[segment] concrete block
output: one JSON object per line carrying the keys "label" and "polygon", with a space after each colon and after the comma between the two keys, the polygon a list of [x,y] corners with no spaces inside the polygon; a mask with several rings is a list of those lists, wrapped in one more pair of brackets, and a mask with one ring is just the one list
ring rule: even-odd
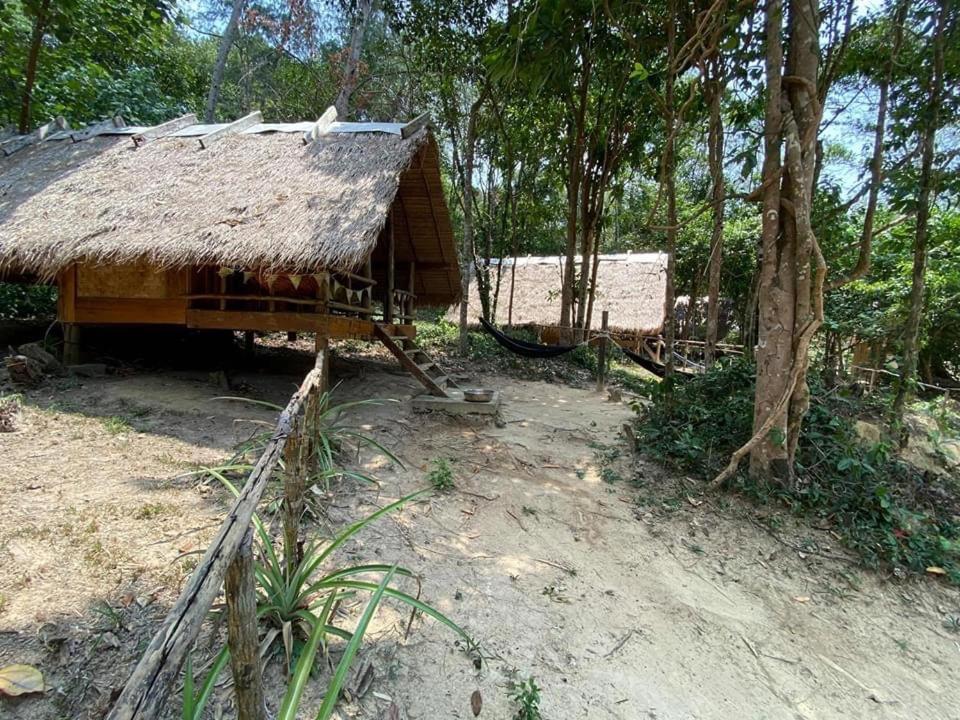
{"label": "concrete block", "polygon": [[496,415],[500,405],[500,390],[494,390],[491,401],[484,403],[469,402],[464,400],[462,391],[452,389],[447,392],[452,397],[438,397],[426,393],[415,396],[412,400],[412,406],[415,411],[440,411],[455,415],[473,414]]}

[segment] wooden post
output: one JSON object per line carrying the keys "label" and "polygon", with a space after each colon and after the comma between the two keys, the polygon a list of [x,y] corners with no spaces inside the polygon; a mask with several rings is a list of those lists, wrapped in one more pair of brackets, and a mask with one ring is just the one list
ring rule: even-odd
{"label": "wooden post", "polygon": [[409,267],[409,278],[408,289],[410,294],[407,299],[407,304],[406,313],[409,317],[408,323],[413,323],[413,317],[415,313],[415,262],[411,261]]}
{"label": "wooden post", "polygon": [[388,222],[388,234],[387,279],[386,296],[384,302],[384,321],[392,324],[394,317],[395,264],[395,254],[394,213],[392,206]]}
{"label": "wooden post", "polygon": [[605,388],[607,371],[606,365],[607,363],[607,349],[608,339],[606,335],[608,331],[608,310],[602,311],[602,323],[601,330],[604,335],[601,339],[598,354],[597,390],[601,391]]}
{"label": "wooden post", "polygon": [[245,353],[250,354],[254,353],[255,341],[255,336],[254,331],[249,330],[244,332],[244,349]]}
{"label": "wooden post", "polygon": [[[368,310],[372,308],[372,285],[368,285],[365,292],[362,302],[363,307]],[[364,274],[368,279],[372,279],[373,275],[372,260],[372,256],[368,256],[364,268]],[[371,317],[369,312],[365,314],[366,319],[370,319]]]}
{"label": "wooden post", "polygon": [[227,613],[228,645],[230,649],[230,661],[234,681],[238,720],[266,720],[257,627],[256,584],[252,546],[252,530],[248,530],[234,558],[228,567],[224,583]]}
{"label": "wooden post", "polygon": [[63,323],[64,342],[63,349],[63,365],[70,365],[78,364],[80,357],[80,343],[81,331],[80,326],[74,323]]}
{"label": "wooden post", "polygon": [[288,576],[291,577],[302,557],[300,542],[300,520],[304,507],[304,495],[306,483],[306,469],[302,462],[302,447],[307,439],[304,435],[304,429],[311,426],[310,412],[316,398],[316,392],[312,390],[306,402],[304,417],[294,421],[284,449],[285,468],[284,481],[283,525],[284,541],[284,561]]}
{"label": "wooden post", "polygon": [[287,334],[287,341],[290,342],[296,342],[298,338],[298,335],[296,331],[288,331]]}
{"label": "wooden post", "polygon": [[326,334],[317,332],[315,338],[315,350],[317,354],[315,362],[315,367],[321,370],[321,379],[319,385],[319,392],[322,393],[326,391],[329,386],[329,338]]}

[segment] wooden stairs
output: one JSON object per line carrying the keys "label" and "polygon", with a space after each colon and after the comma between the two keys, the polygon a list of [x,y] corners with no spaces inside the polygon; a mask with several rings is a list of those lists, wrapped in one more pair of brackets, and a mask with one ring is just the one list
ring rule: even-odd
{"label": "wooden stairs", "polygon": [[402,367],[419,381],[431,395],[439,397],[450,397],[448,389],[458,389],[457,385],[429,355],[416,344],[415,340],[399,333],[395,334],[390,324],[375,323],[375,333],[378,338],[397,359]]}

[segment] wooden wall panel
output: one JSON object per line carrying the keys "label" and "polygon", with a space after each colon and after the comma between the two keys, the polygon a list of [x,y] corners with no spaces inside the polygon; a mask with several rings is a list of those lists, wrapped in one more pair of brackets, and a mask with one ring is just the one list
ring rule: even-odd
{"label": "wooden wall panel", "polygon": [[76,304],[75,322],[89,324],[167,324],[182,325],[186,324],[187,301],[183,299],[119,298],[103,297],[99,298],[79,297]]}
{"label": "wooden wall panel", "polygon": [[140,264],[108,265],[96,265],[78,264],[77,269],[77,296],[96,298],[154,298],[158,299],[178,297],[186,292],[186,272],[182,270],[159,270],[142,263]]}

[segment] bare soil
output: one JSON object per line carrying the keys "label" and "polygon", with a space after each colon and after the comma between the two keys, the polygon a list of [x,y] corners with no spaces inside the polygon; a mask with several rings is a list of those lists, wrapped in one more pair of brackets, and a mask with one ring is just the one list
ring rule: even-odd
{"label": "bare soil", "polygon": [[[863,570],[838,546],[818,554],[803,551],[805,536],[815,535],[822,550],[825,531],[786,521],[774,533],[757,519],[762,510],[726,496],[703,496],[700,485],[629,454],[620,433],[632,410],[590,389],[476,373],[470,383],[501,388],[505,403],[499,420],[413,414],[408,401],[418,385],[385,362],[369,358],[334,366],[342,381],[335,397],[397,399],[354,412],[355,423],[397,453],[404,467],[366,449],[350,461],[376,477],[380,485],[337,484],[313,533],[326,533],[424,485],[433,460],[450,459],[457,487],[381,520],[342,550],[341,561],[399,562],[421,575],[420,596],[466,627],[481,644],[484,660],[479,671],[448,630],[431,620],[411,619],[401,606],[387,604],[369,634],[362,661],[374,666],[374,684],[361,700],[341,706],[344,717],[384,718],[392,702],[409,719],[471,718],[470,694],[479,689],[483,700],[482,718],[511,718],[516,708],[508,696],[511,677],[534,677],[541,688],[544,718],[960,718],[960,636],[943,625],[948,616],[960,616],[960,594],[934,578],[900,581]],[[0,434],[5,517],[0,527],[0,665],[30,662],[43,670],[49,689],[44,695],[0,701],[0,717],[20,719],[101,717],[220,522],[228,502],[225,492],[188,474],[198,466],[224,460],[258,423],[272,423],[275,412],[212,398],[224,393],[208,373],[166,371],[53,382],[26,394],[16,432]],[[232,378],[244,396],[284,403],[300,375],[249,371]],[[199,640],[195,665],[211,655],[224,633],[213,621]],[[226,674],[210,711],[211,718],[234,716]],[[276,712],[283,684],[279,657],[269,665],[270,712]],[[307,689],[303,717],[314,717],[322,691],[322,676]],[[168,715],[177,716],[180,699],[172,697]]]}

